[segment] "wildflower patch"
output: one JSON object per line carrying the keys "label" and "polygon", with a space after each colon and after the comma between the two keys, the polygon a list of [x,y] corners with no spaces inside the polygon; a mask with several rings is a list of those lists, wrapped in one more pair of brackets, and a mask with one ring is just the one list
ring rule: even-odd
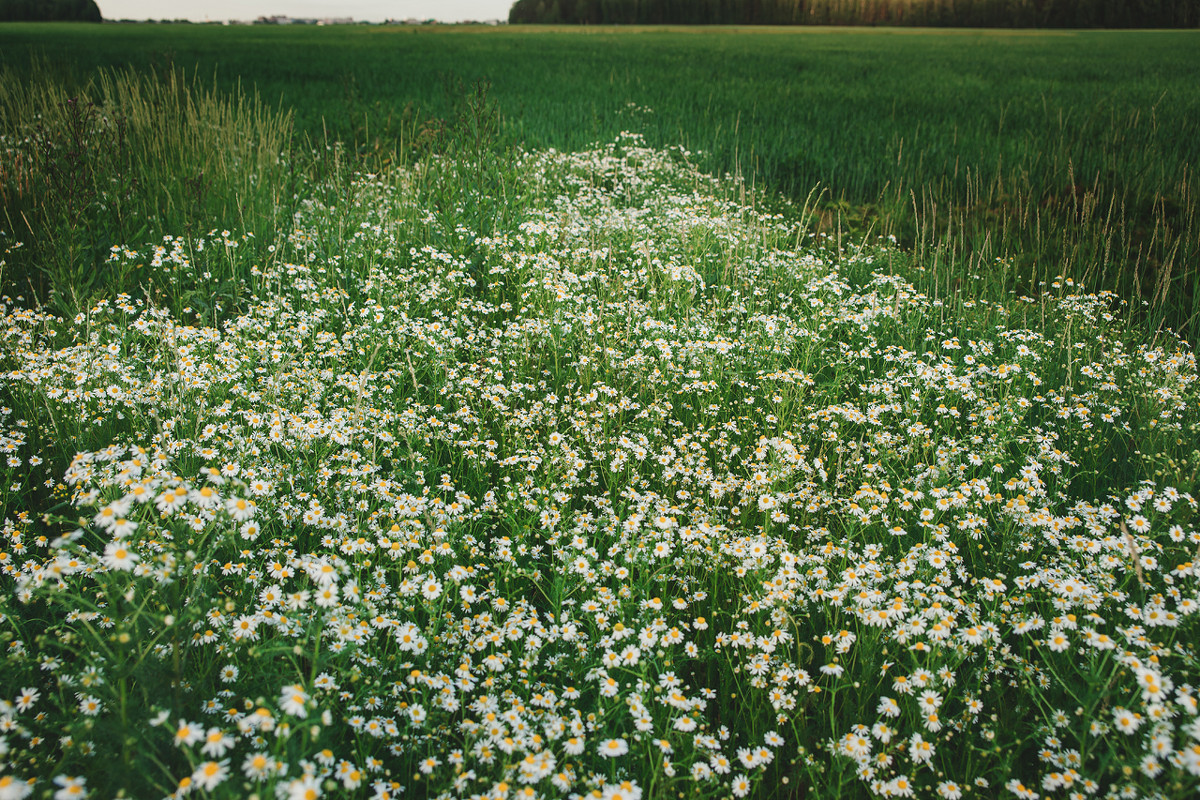
{"label": "wildflower patch", "polygon": [[[281,797],[742,797],[791,784],[818,797],[1190,797],[1200,786],[1200,718],[1197,705],[1196,357],[1180,340],[1139,341],[1124,330],[1118,299],[1063,284],[1036,301],[944,303],[903,278],[903,255],[886,243],[839,250],[788,218],[741,203],[738,185],[696,173],[683,150],[655,150],[628,136],[595,151],[523,153],[518,166],[532,189],[509,231],[471,231],[437,193],[438,161],[404,174],[359,177],[337,202],[305,201],[269,261],[248,271],[248,301],[217,327],[128,295],[102,300],[71,320],[5,298],[2,337],[4,483],[0,795]],[[233,233],[113,250],[114,263],[168,279],[236,248]]]}

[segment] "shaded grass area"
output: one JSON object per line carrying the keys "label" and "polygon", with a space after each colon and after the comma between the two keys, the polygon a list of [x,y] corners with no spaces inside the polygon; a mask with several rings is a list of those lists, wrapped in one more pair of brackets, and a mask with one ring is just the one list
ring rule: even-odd
{"label": "shaded grass area", "polygon": [[[269,111],[252,95],[222,92],[174,71],[160,78],[130,71],[104,71],[87,84],[68,88],[42,74],[23,82],[6,71],[0,72],[0,109],[5,123],[0,128],[0,199],[3,203],[6,290],[29,291],[64,312],[82,307],[93,293],[108,296],[135,291],[146,277],[126,273],[110,261],[116,245],[156,241],[166,254],[171,248],[168,232],[196,236],[231,225],[268,232],[278,226],[280,213],[287,213],[289,183],[294,185],[294,165],[288,161],[293,133],[289,114]],[[214,268],[216,273],[184,275],[169,283],[143,286],[147,294],[180,308],[189,304],[213,305],[236,300],[238,281],[229,269]]]}
{"label": "shaded grass area", "polygon": [[434,146],[464,87],[485,82],[510,134],[532,147],[579,148],[626,130],[640,131],[651,145],[684,144],[708,170],[736,173],[798,202],[812,196],[827,231],[894,236],[930,268],[931,289],[951,296],[971,274],[985,275],[988,292],[1037,293],[1058,274],[1144,303],[1148,325],[1174,327],[1194,339],[1200,302],[1200,242],[1194,170],[1200,150],[1200,36],[1195,32],[1087,32],[682,28],[301,28],[170,26],[52,27],[28,25],[0,28],[0,63],[19,72],[40,55],[57,64],[63,81],[83,81],[95,67],[123,65],[160,74],[174,67],[194,69],[227,88],[241,79],[266,101],[292,110],[297,128],[317,141],[340,140],[381,165]]}

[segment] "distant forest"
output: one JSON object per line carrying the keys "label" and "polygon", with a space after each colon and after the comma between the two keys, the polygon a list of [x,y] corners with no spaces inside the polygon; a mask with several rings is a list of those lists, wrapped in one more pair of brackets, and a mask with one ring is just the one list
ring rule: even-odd
{"label": "distant forest", "polygon": [[958,27],[1135,28],[1187,28],[1200,26],[1200,0],[517,0],[510,10],[509,23],[626,24],[837,25],[950,26]]}
{"label": "distant forest", "polygon": [[102,22],[101,11],[94,0],[0,0],[0,22],[29,21],[65,21]]}

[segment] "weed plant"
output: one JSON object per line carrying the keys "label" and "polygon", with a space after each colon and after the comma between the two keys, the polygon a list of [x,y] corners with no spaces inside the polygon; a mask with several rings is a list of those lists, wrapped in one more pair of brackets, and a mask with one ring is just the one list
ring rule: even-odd
{"label": "weed plant", "polygon": [[988,263],[942,296],[922,291],[933,265],[885,240],[855,241],[819,232],[812,208],[773,210],[737,179],[705,176],[687,149],[650,147],[636,134],[581,152],[484,147],[499,121],[478,91],[465,97],[436,153],[368,175],[333,147],[298,178],[295,210],[256,237],[274,243],[260,260],[237,233],[186,232],[112,247],[106,268],[158,287],[222,267],[245,284],[243,300],[221,318],[200,319],[151,292],[95,297],[68,315],[5,297],[0,338],[3,450],[0,622],[0,791],[4,796],[625,798],[714,797],[1193,797],[1200,786],[1196,477],[1200,466],[1195,354],[1172,333],[1149,334],[1115,293],[1083,291],[1069,276],[996,300],[972,292]]}

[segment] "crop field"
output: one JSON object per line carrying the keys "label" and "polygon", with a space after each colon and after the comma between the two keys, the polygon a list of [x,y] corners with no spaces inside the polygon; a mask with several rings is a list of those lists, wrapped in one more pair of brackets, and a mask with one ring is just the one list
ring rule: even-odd
{"label": "crop field", "polygon": [[1200,789],[1200,377],[1193,348],[1200,297],[1194,166],[1200,143],[1200,38],[1195,33],[277,28],[0,25],[0,681],[0,798],[689,798],[1193,798]]}

